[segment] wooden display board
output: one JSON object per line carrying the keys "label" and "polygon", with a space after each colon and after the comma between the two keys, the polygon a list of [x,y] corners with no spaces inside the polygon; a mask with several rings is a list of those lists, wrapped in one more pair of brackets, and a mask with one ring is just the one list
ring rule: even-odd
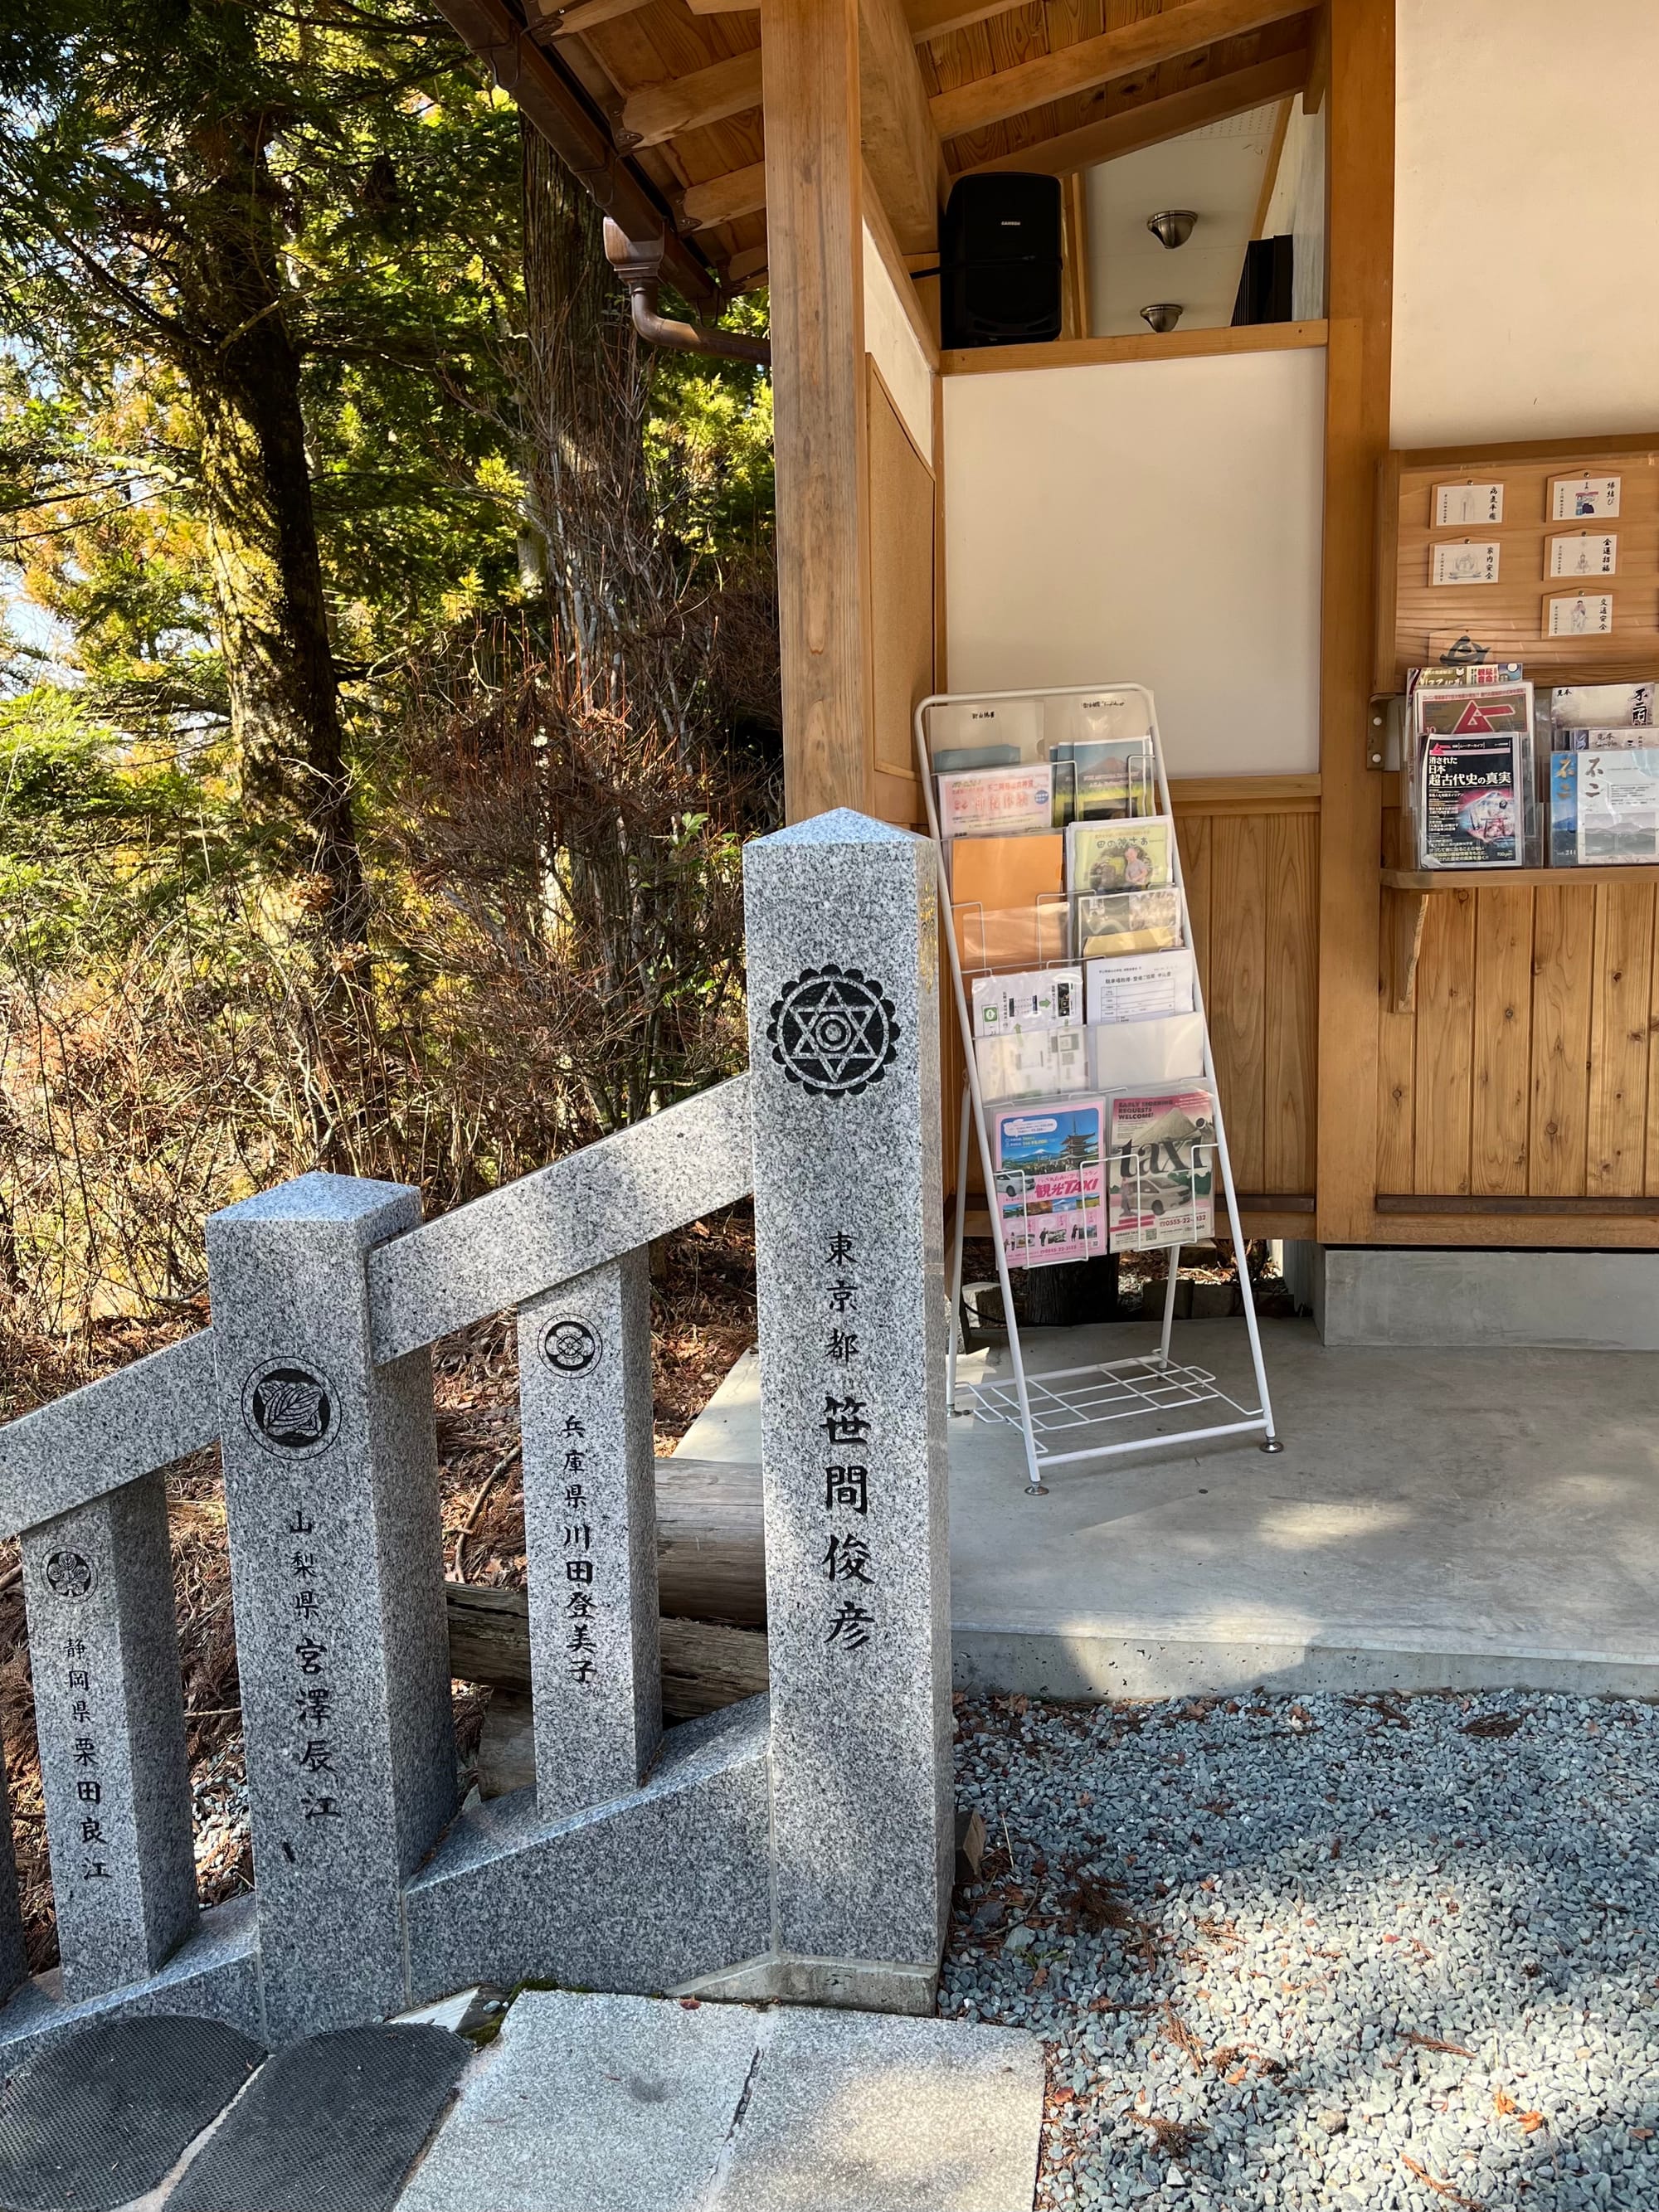
{"label": "wooden display board", "polygon": [[[1530,678],[1553,684],[1659,678],[1659,434],[1592,441],[1487,445],[1389,453],[1379,471],[1376,635],[1373,684],[1378,696],[1403,690],[1407,669],[1446,659],[1466,639],[1492,659],[1520,659]],[[1554,486],[1580,479],[1617,480],[1618,513],[1555,515]],[[1562,614],[1586,626],[1564,635],[1548,634],[1548,604],[1553,599],[1576,603]],[[1566,558],[1592,562],[1589,573],[1552,574],[1551,541],[1563,540]],[[1601,539],[1616,538],[1612,573],[1601,573]],[[1468,507],[1468,519],[1439,520],[1442,488],[1451,508]],[[1467,567],[1472,580],[1434,582],[1437,559],[1446,575]],[[1596,629],[1603,595],[1612,599],[1610,629]]]}

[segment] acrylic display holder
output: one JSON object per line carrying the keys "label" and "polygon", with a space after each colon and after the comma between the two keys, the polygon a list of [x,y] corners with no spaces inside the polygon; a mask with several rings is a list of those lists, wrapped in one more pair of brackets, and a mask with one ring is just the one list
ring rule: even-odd
{"label": "acrylic display holder", "polygon": [[[1201,1079],[1214,1102],[1213,1137],[1192,1148],[1195,1174],[1206,1159],[1219,1178],[1234,1248],[1257,1402],[1249,1407],[1224,1389],[1213,1372],[1172,1353],[1181,1245],[1164,1243],[1154,1227],[1109,1237],[1108,1162],[1103,1160],[1098,1228],[1086,1231],[1081,1257],[1161,1246],[1170,1255],[1158,1350],[1030,1376],[1026,1370],[1014,1306],[1001,1193],[1012,1177],[994,1165],[988,1113],[975,1048],[967,977],[993,970],[963,965],[957,911],[951,903],[928,738],[927,716],[934,708],[1091,697],[1107,692],[1142,700],[1152,750],[1158,812],[1174,821],[1153,698],[1143,685],[1116,684],[1030,691],[933,695],[915,710],[915,738],[930,832],[939,851],[942,915],[965,1060],[957,1160],[946,1397],[951,1409],[1014,1427],[1023,1437],[1028,1495],[1046,1494],[1045,1473],[1060,1466],[1235,1436],[1259,1434],[1263,1451],[1279,1452],[1246,1254],[1200,985],[1194,975],[1194,1002],[1203,1035]],[[1010,1357],[1010,1374],[963,1386],[968,1406],[957,1404],[957,1374],[964,1286],[963,1275],[970,1141],[976,1146],[984,1182]],[[1191,939],[1177,837],[1170,831],[1171,874],[1179,898],[1183,943]],[[1207,1407],[1215,1414],[1200,1425],[1148,1434],[1145,1424]],[[1037,960],[1036,966],[1066,965],[1063,954]],[[1116,1433],[1115,1424],[1137,1424],[1134,1433]]]}

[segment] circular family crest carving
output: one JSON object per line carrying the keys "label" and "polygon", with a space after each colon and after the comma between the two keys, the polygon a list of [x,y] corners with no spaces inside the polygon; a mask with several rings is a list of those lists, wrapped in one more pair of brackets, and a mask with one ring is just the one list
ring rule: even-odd
{"label": "circular family crest carving", "polygon": [[604,1351],[601,1340],[587,1322],[575,1316],[556,1317],[546,1324],[540,1339],[541,1353],[547,1364],[558,1375],[573,1377],[585,1374],[595,1368]]}
{"label": "circular family crest carving", "polygon": [[773,1056],[788,1079],[812,1094],[835,1097],[855,1096],[880,1080],[896,1056],[899,1030],[893,1005],[878,982],[856,969],[844,970],[828,962],[821,969],[806,969],[784,989],[770,1008],[767,1032]]}
{"label": "circular family crest carving", "polygon": [[59,1550],[49,1555],[45,1571],[47,1586],[57,1596],[76,1599],[86,1596],[93,1588],[94,1576],[90,1562],[80,1553],[70,1550]]}
{"label": "circular family crest carving", "polygon": [[331,1383],[321,1373],[292,1360],[276,1360],[255,1369],[246,1380],[241,1401],[244,1422],[252,1437],[264,1449],[289,1459],[308,1458],[322,1452],[333,1442],[338,1429],[338,1399]]}

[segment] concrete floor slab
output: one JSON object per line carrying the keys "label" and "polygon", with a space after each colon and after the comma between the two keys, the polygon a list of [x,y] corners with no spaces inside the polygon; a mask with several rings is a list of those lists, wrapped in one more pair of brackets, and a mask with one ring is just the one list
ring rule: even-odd
{"label": "concrete floor slab", "polygon": [[[958,1416],[951,1440],[953,1647],[958,1686],[1074,1697],[1224,1692],[1259,1684],[1289,1689],[1535,1687],[1659,1696],[1659,1362],[1640,1352],[1324,1347],[1309,1322],[1264,1323],[1263,1339],[1283,1455],[1264,1456],[1251,1438],[1054,1469],[1047,1497],[1026,1498],[1018,1432]],[[752,1356],[739,1364],[681,1448],[702,1458],[754,1459],[759,1453],[758,1374]],[[1035,1373],[1150,1348],[1152,1328],[1124,1323],[1094,1329],[1027,1332],[1025,1356]],[[1242,1322],[1178,1324],[1175,1353],[1213,1369],[1224,1388],[1248,1395],[1250,1368]],[[986,1372],[1006,1373],[1006,1352],[984,1355]]]}

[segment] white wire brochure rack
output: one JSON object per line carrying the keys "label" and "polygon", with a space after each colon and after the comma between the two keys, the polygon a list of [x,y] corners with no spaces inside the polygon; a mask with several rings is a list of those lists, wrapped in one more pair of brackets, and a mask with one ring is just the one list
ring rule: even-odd
{"label": "white wire brochure rack", "polygon": [[[1183,945],[1191,945],[1189,915],[1161,740],[1151,690],[1135,683],[1015,691],[930,695],[915,710],[915,742],[930,831],[939,853],[942,914],[965,1060],[957,1161],[947,1382],[947,1401],[956,1412],[970,1139],[975,1141],[987,1198],[1012,1372],[963,1386],[975,1419],[1012,1425],[1023,1437],[1029,1496],[1046,1493],[1045,1474],[1062,1465],[1234,1436],[1259,1435],[1262,1451],[1283,1450],[1276,1433],[1202,994],[1195,971],[1193,1003],[1202,1038],[1201,1073],[1131,1086],[1152,1091],[1202,1085],[1213,1106],[1212,1128],[1194,1133],[1172,1173],[1143,1176],[1137,1158],[1128,1170],[1135,1183],[1133,1227],[1109,1232],[1111,1170],[1109,1126],[1103,1126],[1099,1162],[1079,1170],[1077,1190],[1059,1227],[1070,1257],[1162,1246],[1170,1253],[1158,1351],[1030,1376],[1026,1370],[1013,1304],[1007,1220],[1019,1222],[1018,1266],[1041,1235],[1045,1207],[1034,1205],[1028,1174],[994,1164],[956,909],[952,906],[929,740],[929,715],[938,708],[959,708],[988,722],[1015,719],[995,710],[1017,705],[1029,729],[1050,702],[1112,699],[1144,707],[1144,726],[1133,735],[1151,738],[1158,812],[1170,823],[1170,854]],[[1172,1346],[1181,1243],[1168,1233],[1198,1194],[1212,1199],[1218,1169],[1235,1252],[1256,1395],[1253,1407],[1233,1396],[1208,1369],[1173,1357]],[[1019,963],[1029,969],[1064,964],[1066,945],[1054,956],[1044,894],[1034,903],[1031,939],[1039,956]],[[1142,1425],[1206,1407],[1215,1411],[1202,1425],[1154,1432]],[[1053,1091],[1001,1104],[1064,1109],[1068,1096]],[[991,974],[982,911],[976,927],[981,963],[971,974]],[[963,913],[974,940],[969,901]]]}

